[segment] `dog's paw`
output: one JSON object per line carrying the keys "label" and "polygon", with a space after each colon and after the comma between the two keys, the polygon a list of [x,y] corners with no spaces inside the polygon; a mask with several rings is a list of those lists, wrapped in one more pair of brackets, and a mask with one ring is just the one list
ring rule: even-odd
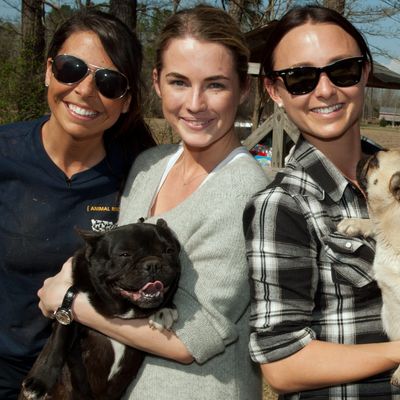
{"label": "dog's paw", "polygon": [[345,218],[338,224],[337,228],[338,232],[352,237],[356,236],[373,237],[374,235],[374,231],[372,222],[368,219],[350,218]]}
{"label": "dog's paw", "polygon": [[393,374],[391,378],[391,384],[395,386],[400,387],[400,368],[399,366]]}
{"label": "dog's paw", "polygon": [[46,398],[48,389],[46,384],[41,380],[37,378],[33,377],[29,377],[23,382],[22,387],[22,393],[25,399],[30,400],[43,400]]}
{"label": "dog's paw", "polygon": [[160,332],[165,329],[170,330],[173,324],[178,318],[178,311],[174,308],[163,308],[156,312],[149,317],[149,325],[153,328],[159,330]]}

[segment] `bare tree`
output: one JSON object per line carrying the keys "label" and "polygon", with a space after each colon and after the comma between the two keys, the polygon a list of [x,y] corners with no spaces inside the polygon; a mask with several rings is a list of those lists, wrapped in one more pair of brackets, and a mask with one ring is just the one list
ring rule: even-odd
{"label": "bare tree", "polygon": [[221,2],[222,6],[242,27],[244,31],[246,31],[260,26],[269,21],[274,9],[276,3],[281,3],[283,0],[268,0],[268,2],[260,0],[222,0]]}
{"label": "bare tree", "polygon": [[133,30],[137,29],[136,28],[137,20],[137,0],[110,0],[110,13],[114,15],[120,19],[128,26]]}
{"label": "bare tree", "polygon": [[242,21],[243,13],[245,12],[246,8],[248,2],[245,0],[229,0],[228,3],[228,12],[240,25]]}
{"label": "bare tree", "polygon": [[[400,5],[399,0],[382,0],[372,3],[374,5],[367,5],[361,1],[355,0],[347,0],[345,12],[345,16],[355,24],[362,32],[368,38],[378,37],[391,39],[396,38],[400,38]],[[370,40],[369,45],[374,55],[396,60],[400,59],[399,53],[395,54],[383,45],[378,47],[373,45]]]}
{"label": "bare tree", "polygon": [[345,11],[345,0],[324,0],[323,3],[323,4],[325,7],[333,9],[343,15]]}
{"label": "bare tree", "polygon": [[21,28],[22,32],[22,42],[24,51],[30,53],[30,57],[34,57],[37,60],[43,61],[44,57],[45,41],[45,35],[44,37],[45,30],[43,22],[44,14],[44,6],[42,0],[22,0]]}
{"label": "bare tree", "polygon": [[172,11],[174,15],[176,13],[179,7],[181,0],[173,0],[173,11]]}
{"label": "bare tree", "polygon": [[43,104],[41,100],[44,95],[43,73],[45,45],[44,5],[42,0],[22,0],[21,7],[21,22],[22,42],[18,74],[25,79],[19,79],[16,96],[16,101],[19,114],[24,119],[29,119],[41,113]]}

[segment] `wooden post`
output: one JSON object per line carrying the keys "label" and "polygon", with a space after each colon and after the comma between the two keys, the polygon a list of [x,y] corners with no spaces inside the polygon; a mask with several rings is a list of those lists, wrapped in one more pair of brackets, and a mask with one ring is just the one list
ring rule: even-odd
{"label": "wooden post", "polygon": [[284,110],[274,105],[274,113],[271,115],[259,126],[243,141],[243,145],[247,147],[250,150],[258,143],[262,141],[265,137],[272,132],[272,161],[271,166],[274,168],[282,168],[284,165],[284,159],[287,154],[286,143],[286,139],[285,135],[287,134],[294,143],[296,142],[299,134],[297,127],[288,119]]}
{"label": "wooden post", "polygon": [[281,168],[284,163],[284,140],[283,117],[284,119],[283,111],[275,103],[274,108],[273,120],[272,147],[272,162],[271,166],[274,168]]}
{"label": "wooden post", "polygon": [[256,144],[260,142],[271,132],[272,132],[273,126],[273,115],[271,115],[260,125],[244,140],[242,144],[249,150],[251,150]]}

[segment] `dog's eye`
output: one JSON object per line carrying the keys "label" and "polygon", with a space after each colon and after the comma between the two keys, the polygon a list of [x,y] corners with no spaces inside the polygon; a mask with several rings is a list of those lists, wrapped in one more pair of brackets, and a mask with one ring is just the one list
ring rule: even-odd
{"label": "dog's eye", "polygon": [[378,179],[375,179],[373,182],[374,186],[375,185],[378,183]]}
{"label": "dog's eye", "polygon": [[168,254],[172,254],[174,253],[174,249],[172,247],[168,247],[165,249],[165,253]]}
{"label": "dog's eye", "polygon": [[129,257],[130,255],[130,254],[126,252],[123,252],[118,255],[121,257]]}

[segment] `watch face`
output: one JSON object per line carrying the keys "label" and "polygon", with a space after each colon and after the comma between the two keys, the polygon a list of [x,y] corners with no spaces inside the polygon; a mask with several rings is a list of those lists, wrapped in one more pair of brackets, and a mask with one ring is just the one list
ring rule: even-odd
{"label": "watch face", "polygon": [[55,316],[56,319],[60,324],[65,325],[69,325],[72,321],[72,315],[70,310],[59,308],[56,313]]}

